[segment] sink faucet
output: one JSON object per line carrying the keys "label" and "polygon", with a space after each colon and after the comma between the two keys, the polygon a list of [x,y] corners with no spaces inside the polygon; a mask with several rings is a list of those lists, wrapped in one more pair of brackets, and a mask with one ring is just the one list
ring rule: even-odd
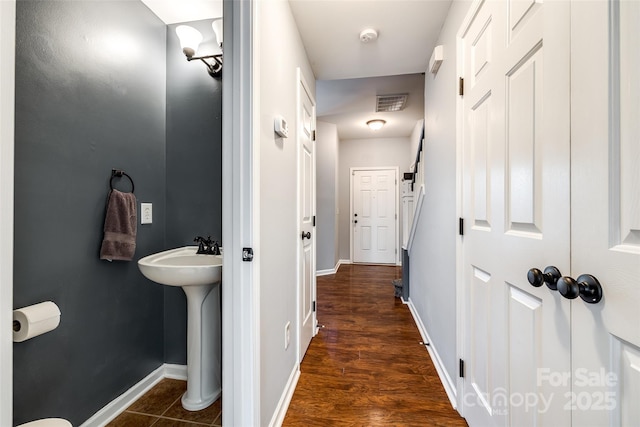
{"label": "sink faucet", "polygon": [[210,242],[206,241],[209,239],[206,239],[201,236],[198,236],[194,238],[194,242],[198,243],[198,249],[196,253],[197,254],[207,254],[207,249],[204,247]]}
{"label": "sink faucet", "polygon": [[215,243],[209,235],[206,239],[200,236],[194,237],[194,242],[198,243],[198,249],[196,254],[221,255],[219,244],[216,240]]}

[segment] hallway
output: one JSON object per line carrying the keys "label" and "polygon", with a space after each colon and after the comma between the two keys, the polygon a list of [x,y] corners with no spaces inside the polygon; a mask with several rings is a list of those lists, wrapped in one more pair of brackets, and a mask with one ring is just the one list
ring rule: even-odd
{"label": "hallway", "polygon": [[420,344],[421,338],[408,308],[395,296],[391,280],[401,277],[401,269],[397,267],[354,265],[342,265],[336,275],[320,276],[317,280],[318,323],[325,326],[312,341],[301,366],[301,375],[284,421],[284,426],[325,426],[329,425],[368,426],[408,425],[419,426],[466,426],[465,422],[451,406],[426,349]]}

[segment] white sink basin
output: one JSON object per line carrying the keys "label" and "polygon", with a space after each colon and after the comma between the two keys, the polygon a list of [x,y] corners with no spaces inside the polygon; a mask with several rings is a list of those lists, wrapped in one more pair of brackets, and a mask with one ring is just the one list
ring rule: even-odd
{"label": "white sink basin", "polygon": [[188,246],[161,252],[144,257],[138,261],[139,269],[145,277],[159,284],[182,287],[187,299],[187,390],[181,398],[183,408],[190,411],[202,410],[212,404],[221,394],[221,331],[220,314],[221,310],[220,285],[222,274],[222,256],[214,255],[196,254],[198,246]]}
{"label": "white sink basin", "polygon": [[154,282],[171,286],[187,286],[215,284],[221,281],[222,271],[222,255],[214,255],[196,254],[198,246],[188,246],[165,251],[150,255],[143,258],[138,261],[139,268],[143,275]]}

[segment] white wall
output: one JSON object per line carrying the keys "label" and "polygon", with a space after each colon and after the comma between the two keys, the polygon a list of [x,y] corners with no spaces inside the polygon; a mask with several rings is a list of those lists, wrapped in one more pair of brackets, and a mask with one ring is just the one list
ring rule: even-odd
{"label": "white wall", "polygon": [[317,121],[316,159],[316,182],[317,190],[316,194],[317,208],[316,236],[317,250],[316,254],[317,258],[316,271],[333,269],[338,261],[337,242],[337,216],[336,212],[338,187],[337,182],[338,154],[338,146],[339,142],[336,124]]}
{"label": "white wall", "polygon": [[[351,260],[350,249],[350,167],[399,167],[398,183],[400,183],[403,172],[408,172],[410,163],[410,140],[408,136],[398,138],[381,138],[361,139],[341,140],[339,144],[339,219],[339,259]],[[402,223],[399,223],[397,241],[398,252],[400,252]],[[402,216],[399,210],[397,218],[401,221]]]}
{"label": "white wall", "polygon": [[431,346],[439,355],[454,386],[457,373],[456,342],[456,243],[457,237],[456,192],[456,110],[457,88],[456,49],[456,34],[471,2],[456,0],[452,5],[440,35],[438,43],[444,45],[444,59],[437,76],[427,72],[425,86],[425,141],[424,148],[425,170],[425,198],[421,210],[412,249],[410,253],[410,298],[431,339]]}
{"label": "white wall", "polygon": [[[297,231],[297,156],[295,132],[297,125],[296,91],[298,86],[296,71],[300,66],[311,91],[315,95],[315,78],[312,72],[287,0],[264,0],[256,3],[255,48],[254,84],[260,108],[256,113],[259,126],[255,131],[254,149],[259,160],[259,178],[256,190],[259,194],[259,242],[255,252],[259,262],[260,330],[260,425],[269,425],[291,374],[297,365],[297,307],[297,250],[299,238]],[[287,140],[276,136],[273,129],[275,115],[283,115],[289,124],[290,136]],[[287,350],[284,349],[284,330],[286,322],[291,322],[291,342]]]}

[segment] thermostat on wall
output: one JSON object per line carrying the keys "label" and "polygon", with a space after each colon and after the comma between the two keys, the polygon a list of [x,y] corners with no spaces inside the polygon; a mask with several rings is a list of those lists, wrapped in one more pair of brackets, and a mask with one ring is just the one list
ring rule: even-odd
{"label": "thermostat on wall", "polygon": [[288,124],[286,120],[282,116],[278,116],[275,118],[274,125],[274,129],[275,133],[279,135],[280,137],[287,138],[288,136]]}

